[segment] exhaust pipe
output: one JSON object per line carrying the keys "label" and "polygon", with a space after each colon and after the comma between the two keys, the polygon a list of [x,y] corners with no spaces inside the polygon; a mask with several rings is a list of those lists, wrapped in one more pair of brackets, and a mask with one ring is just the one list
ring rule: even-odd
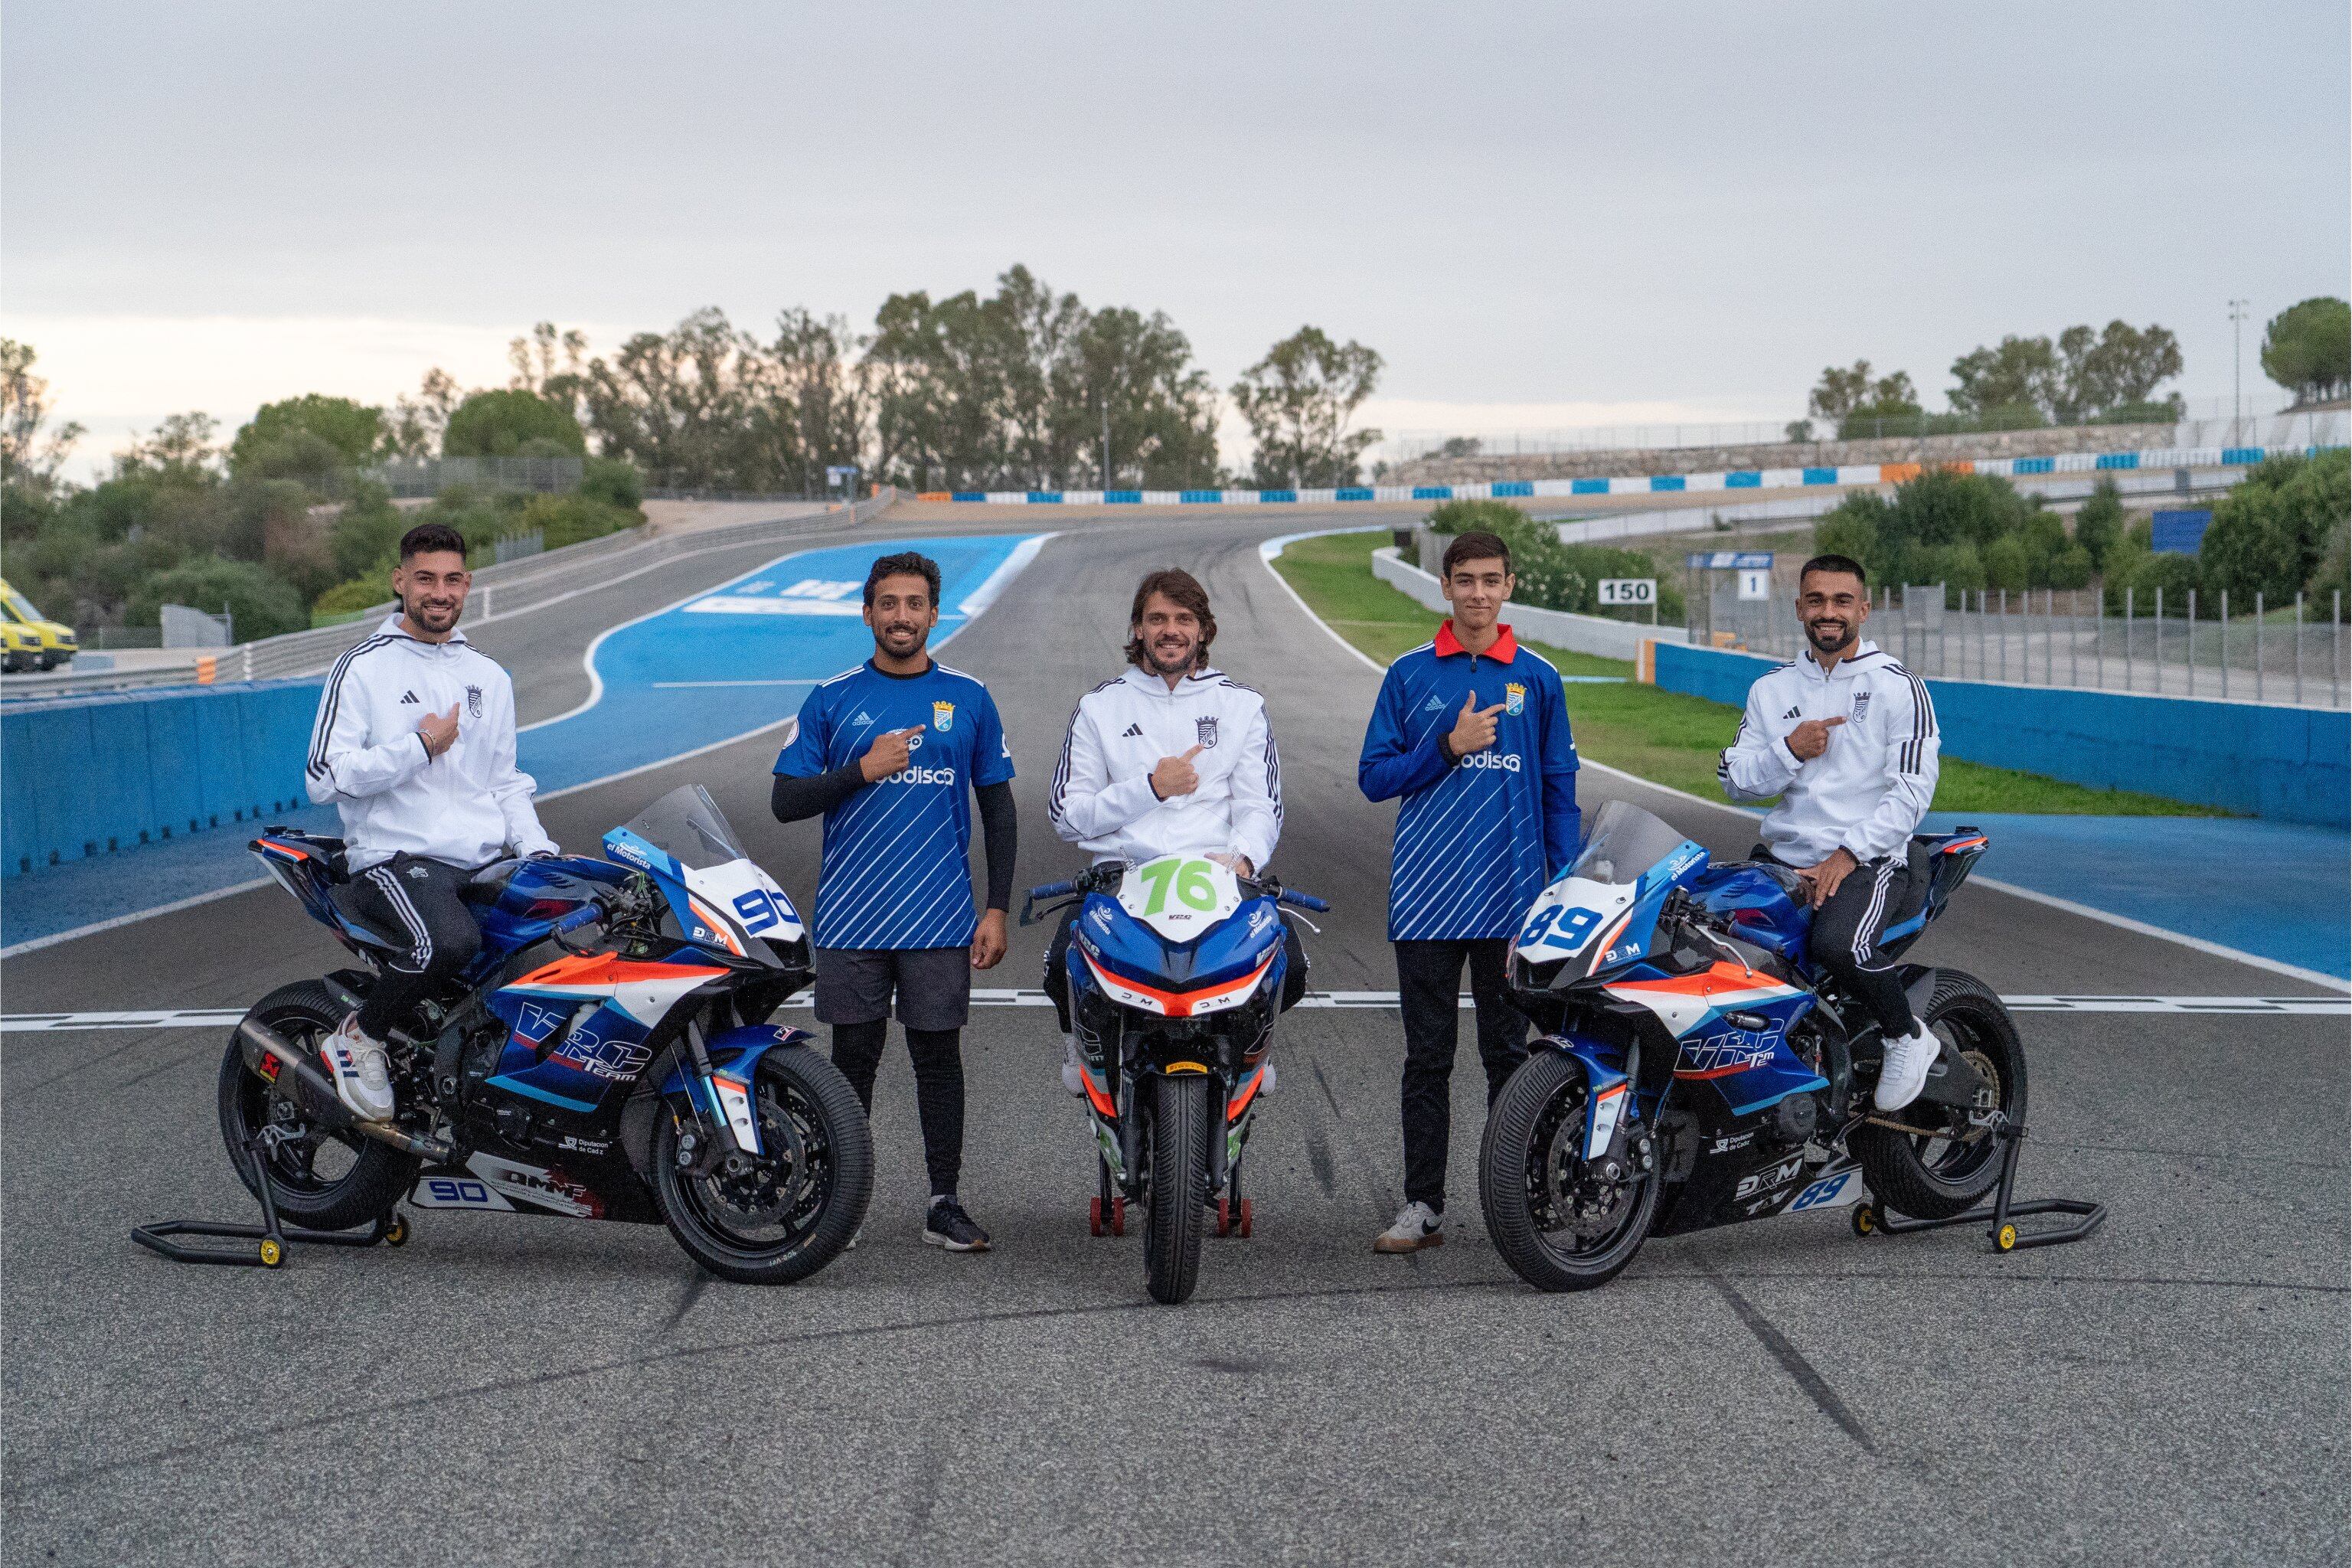
{"label": "exhaust pipe", "polygon": [[[320,1068],[280,1034],[249,1016],[238,1024],[236,1032],[247,1069],[282,1085],[288,1074],[292,1074],[297,1099],[308,1115],[331,1131],[358,1132],[405,1152],[436,1163],[454,1160],[457,1151],[444,1141],[414,1135],[390,1122],[363,1121],[352,1114]],[[265,1058],[275,1064],[276,1071],[266,1070],[262,1064]]]}

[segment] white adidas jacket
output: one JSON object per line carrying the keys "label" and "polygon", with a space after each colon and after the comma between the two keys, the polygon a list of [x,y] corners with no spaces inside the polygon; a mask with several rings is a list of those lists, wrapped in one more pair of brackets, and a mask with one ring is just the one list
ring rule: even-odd
{"label": "white adidas jacket", "polygon": [[[335,803],[341,814],[349,867],[356,871],[405,852],[471,868],[511,853],[556,850],[534,813],[535,781],[517,769],[515,712],[509,674],[457,633],[442,644],[425,642],[404,632],[396,614],[338,660],[327,679],[314,726],[307,770],[308,795],[317,804]],[[431,757],[416,727],[422,716],[446,712],[457,708],[458,736],[446,752]]]}
{"label": "white adidas jacket", "polygon": [[[1081,697],[1071,719],[1052,787],[1049,812],[1059,836],[1091,853],[1097,861],[1117,858],[1139,863],[1166,854],[1239,853],[1263,870],[1275,852],[1282,823],[1279,759],[1260,693],[1213,668],[1184,678],[1172,690],[1160,676],[1132,667]],[[1160,801],[1149,778],[1160,759],[1181,755],[1196,744],[1203,748],[1192,761],[1200,781],[1195,792]]]}
{"label": "white adidas jacket", "polygon": [[[1864,863],[1903,851],[1932,802],[1938,774],[1938,736],[1933,706],[1924,682],[1871,642],[1865,641],[1825,675],[1810,652],[1761,676],[1751,687],[1735,742],[1719,755],[1718,776],[1728,797],[1738,801],[1781,797],[1762,822],[1761,838],[1778,858],[1796,867],[1813,867],[1842,846]],[[1809,763],[1798,760],[1786,739],[1802,721],[1841,717],[1845,722],[1830,730],[1827,750]]]}

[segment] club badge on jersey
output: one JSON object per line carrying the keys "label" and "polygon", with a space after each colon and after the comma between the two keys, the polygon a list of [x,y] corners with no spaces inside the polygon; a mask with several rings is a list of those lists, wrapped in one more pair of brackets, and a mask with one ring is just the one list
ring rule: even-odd
{"label": "club badge on jersey", "polygon": [[1202,748],[1213,748],[1218,744],[1219,721],[1216,716],[1202,716],[1195,719],[1197,742]]}
{"label": "club badge on jersey", "polygon": [[933,702],[932,728],[943,733],[951,731],[954,719],[954,704],[950,701],[940,700]]}

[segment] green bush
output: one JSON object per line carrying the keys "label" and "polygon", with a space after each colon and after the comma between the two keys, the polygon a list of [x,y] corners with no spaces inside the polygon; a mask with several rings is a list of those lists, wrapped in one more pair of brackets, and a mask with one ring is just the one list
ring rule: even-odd
{"label": "green bush", "polygon": [[[2199,556],[2150,551],[2143,529],[2135,529],[2111,556],[2104,579],[2104,601],[2108,614],[2123,615],[2128,592],[2135,616],[2147,616],[2154,615],[2157,591],[2162,589],[2167,616],[2187,616],[2189,591],[2198,590],[2200,619],[2218,618],[2219,593],[2208,591],[2205,574]],[[2252,608],[2251,596],[2245,603],[2232,606],[2242,612]]]}
{"label": "green bush", "polygon": [[2073,547],[2062,520],[2000,478],[1931,471],[1899,486],[1891,498],[1870,492],[1852,494],[1816,523],[1815,550],[1849,555],[1864,563],[1874,584],[1946,584],[1955,593],[1988,588],[2018,590],[2079,585],[2080,563],[2058,563]]}
{"label": "green bush", "polygon": [[2291,602],[2294,594],[2315,581],[2330,539],[2352,510],[2352,454],[2338,448],[2314,458],[2288,456],[2270,458],[2256,467],[2217,504],[2200,552],[2205,577],[2216,595],[2227,589],[2235,606],[2251,606],[2257,591],[2273,605]]}
{"label": "green bush", "polygon": [[310,622],[299,595],[289,582],[255,563],[205,555],[148,575],[133,590],[127,606],[126,624],[136,626],[160,625],[160,606],[177,603],[217,616],[226,603],[232,616],[236,639],[247,641],[308,627]]}
{"label": "green bush", "polygon": [[394,597],[390,585],[390,565],[386,564],[383,569],[337,584],[320,595],[312,604],[311,612],[314,622],[320,618],[352,614],[391,602]]}
{"label": "green bush", "polygon": [[571,412],[528,390],[513,389],[478,392],[467,397],[450,416],[442,437],[445,457],[583,455],[585,448],[584,436]]}
{"label": "green bush", "polygon": [[607,458],[590,458],[578,493],[633,511],[641,508],[644,499],[644,477],[634,465],[625,460]]}
{"label": "green bush", "polygon": [[635,526],[641,519],[638,513],[582,493],[560,496],[541,495],[531,497],[520,511],[513,528],[523,531],[541,529],[545,549],[553,550]]}
{"label": "green bush", "polygon": [[2110,552],[2121,539],[2126,524],[2126,514],[2115,480],[2109,477],[2098,479],[2093,494],[2079,508],[2074,518],[2074,539],[2087,552],[2095,569],[2103,568]]}

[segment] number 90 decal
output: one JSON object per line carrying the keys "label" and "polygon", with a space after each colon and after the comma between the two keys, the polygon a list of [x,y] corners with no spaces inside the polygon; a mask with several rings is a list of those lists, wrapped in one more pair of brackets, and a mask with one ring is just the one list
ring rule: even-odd
{"label": "number 90 decal", "polygon": [[732,908],[747,932],[755,935],[772,927],[783,923],[784,914],[776,908],[774,899],[763,889],[753,889],[737,897],[733,901]]}
{"label": "number 90 decal", "polygon": [[1601,912],[1584,908],[1550,905],[1538,910],[1519,937],[1517,945],[1524,947],[1549,945],[1572,950],[1581,945],[1603,919]]}

